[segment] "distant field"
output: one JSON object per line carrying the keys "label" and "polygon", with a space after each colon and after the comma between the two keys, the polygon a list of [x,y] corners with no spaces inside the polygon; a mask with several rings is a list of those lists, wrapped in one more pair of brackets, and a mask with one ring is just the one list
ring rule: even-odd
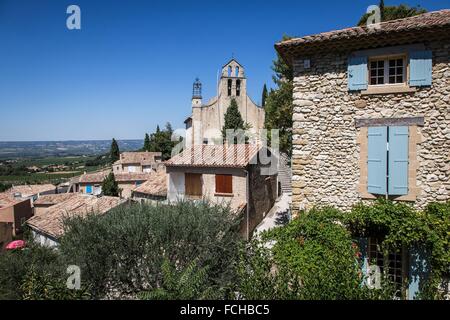
{"label": "distant field", "polygon": [[59,183],[81,174],[83,172],[78,172],[74,173],[63,173],[56,175],[45,173],[36,173],[24,175],[16,176],[0,176],[0,181],[4,183],[18,184],[22,184],[45,183]]}

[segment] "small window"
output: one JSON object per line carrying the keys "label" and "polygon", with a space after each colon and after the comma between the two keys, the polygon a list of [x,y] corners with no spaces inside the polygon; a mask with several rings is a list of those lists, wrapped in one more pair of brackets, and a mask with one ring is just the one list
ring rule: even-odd
{"label": "small window", "polygon": [[238,77],[239,75],[239,67],[236,67],[235,70],[235,77]]}
{"label": "small window", "polygon": [[369,240],[369,265],[375,264],[379,268],[381,275],[386,274],[387,276],[392,282],[396,288],[396,295],[400,298],[402,290],[403,281],[404,275],[403,266],[404,268],[403,255],[403,251],[401,248],[396,251],[389,252],[387,255],[383,252],[381,247],[383,239],[376,237],[370,237]]}
{"label": "small window", "polygon": [[230,65],[228,68],[228,77],[231,77],[232,73],[232,68]]}
{"label": "small window", "polygon": [[204,138],[203,140],[203,144],[206,145],[208,145],[208,138]]}
{"label": "small window", "polygon": [[398,58],[375,59],[371,60],[369,64],[369,81],[370,85],[402,84],[406,82],[406,67],[405,58]]}
{"label": "small window", "polygon": [[233,193],[232,182],[232,175],[216,175],[216,193],[221,194],[231,194]]}
{"label": "small window", "polygon": [[228,81],[228,96],[231,96],[232,92],[232,81],[230,78]]}
{"label": "small window", "polygon": [[241,81],[240,80],[236,80],[236,96],[240,96],[240,92],[241,88],[240,90],[241,85]]}

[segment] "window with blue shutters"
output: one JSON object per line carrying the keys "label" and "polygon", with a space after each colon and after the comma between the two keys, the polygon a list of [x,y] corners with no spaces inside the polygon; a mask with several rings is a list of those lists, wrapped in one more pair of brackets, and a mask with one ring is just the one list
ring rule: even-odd
{"label": "window with blue shutters", "polygon": [[380,94],[380,88],[388,87],[392,88],[409,87],[423,87],[432,85],[432,50],[421,50],[405,49],[404,51],[396,49],[396,53],[385,54],[381,51],[374,55],[362,55],[350,56],[348,59],[348,91],[356,91],[374,90]]}
{"label": "window with blue shutters", "polygon": [[368,127],[368,157],[367,161],[368,171],[368,192],[374,194],[386,195],[387,160],[387,127]]}
{"label": "window with blue shutters", "polygon": [[409,128],[404,126],[383,126],[379,127],[368,127],[368,150],[367,167],[368,171],[367,184],[367,189],[369,193],[380,195],[386,195],[399,196],[408,194],[408,182],[409,152],[408,148],[409,144]]}

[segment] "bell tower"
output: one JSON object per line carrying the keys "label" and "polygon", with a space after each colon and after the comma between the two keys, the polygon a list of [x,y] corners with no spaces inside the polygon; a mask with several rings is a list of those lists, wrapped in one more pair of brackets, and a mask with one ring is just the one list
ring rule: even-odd
{"label": "bell tower", "polygon": [[230,104],[231,99],[235,99],[239,106],[244,106],[247,94],[246,89],[246,82],[245,71],[242,65],[234,59],[232,59],[222,67],[221,75],[219,83],[219,93],[220,105],[226,107]]}
{"label": "bell tower", "polygon": [[192,107],[201,107],[202,105],[202,84],[199,79],[200,78],[196,78],[193,84],[192,103]]}

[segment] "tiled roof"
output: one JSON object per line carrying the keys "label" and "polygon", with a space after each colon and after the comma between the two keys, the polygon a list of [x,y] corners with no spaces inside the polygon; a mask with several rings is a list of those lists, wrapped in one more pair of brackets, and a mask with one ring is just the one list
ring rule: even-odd
{"label": "tiled roof", "polygon": [[59,194],[53,194],[40,196],[38,200],[34,201],[34,206],[41,205],[54,205],[65,201],[75,196],[77,194],[73,193],[63,193]]}
{"label": "tiled roof", "polygon": [[[114,174],[116,182],[139,181],[146,181],[151,177],[151,173],[118,173]],[[79,177],[79,183],[102,183],[112,170],[106,170],[100,172],[85,174]]]}
{"label": "tiled roof", "polygon": [[142,165],[150,165],[156,163],[156,161],[155,157],[161,158],[162,154],[161,152],[124,152],[120,154],[120,159],[117,163],[126,164],[136,164],[138,163]]}
{"label": "tiled roof", "polygon": [[112,170],[105,170],[103,171],[91,173],[87,173],[80,176],[78,182],[81,183],[99,183],[103,182],[103,181],[111,171]]}
{"label": "tiled roof", "polygon": [[133,190],[134,193],[136,193],[157,196],[167,196],[167,175],[165,171],[166,170],[162,170],[152,174],[148,180]]}
{"label": "tiled roof", "polygon": [[117,182],[137,181],[145,181],[151,178],[152,174],[150,173],[118,173],[114,175]]}
{"label": "tiled roof", "polygon": [[37,194],[56,190],[56,186],[55,186],[51,184],[45,184],[41,185],[20,185],[14,186],[10,189],[8,191],[9,193],[16,194],[16,193],[21,194],[21,197],[29,197]]}
{"label": "tiled roof", "polygon": [[366,48],[372,48],[391,45],[399,45],[434,39],[450,38],[450,9],[443,10],[426,13],[412,17],[383,22],[381,23],[379,28],[369,28],[365,26],[354,27],[295,38],[278,43],[274,46],[280,54],[289,60],[296,55],[306,55],[324,51],[325,50],[356,50]]}
{"label": "tiled roof", "polygon": [[50,207],[43,212],[30,218],[26,223],[32,228],[40,232],[55,238],[59,238],[64,233],[63,224],[63,219],[68,216],[85,216],[90,213],[94,213],[103,214],[115,207],[126,202],[127,200],[115,197],[99,197],[79,194],[75,194],[74,196],[67,200],[56,205]]}
{"label": "tiled roof", "polygon": [[246,167],[249,163],[257,154],[261,147],[256,144],[239,144],[235,145],[199,145],[193,146],[165,162],[167,167],[221,167],[242,168]]}
{"label": "tiled roof", "polygon": [[4,208],[9,207],[16,204],[20,202],[16,198],[15,200],[13,196],[11,193],[7,192],[2,192],[4,193],[0,193],[0,209]]}

